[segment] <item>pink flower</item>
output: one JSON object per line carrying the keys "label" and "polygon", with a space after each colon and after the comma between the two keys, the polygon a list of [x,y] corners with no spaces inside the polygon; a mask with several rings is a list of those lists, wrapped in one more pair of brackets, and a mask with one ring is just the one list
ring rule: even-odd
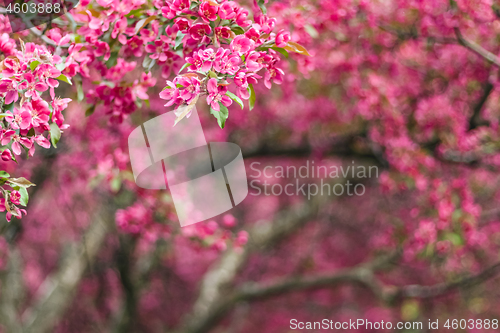
{"label": "pink flower", "polygon": [[219,101],[225,106],[227,107],[232,104],[232,100],[226,95],[228,88],[225,86],[219,85],[218,87],[217,81],[214,77],[208,81],[207,86],[207,90],[209,94],[207,98],[207,104],[209,104],[213,110],[220,111]]}
{"label": "pink flower", "polygon": [[18,205],[20,204],[21,195],[19,191],[15,190],[13,190],[10,194],[10,200],[13,204]]}
{"label": "pink flower", "polygon": [[32,120],[33,127],[37,127],[48,123],[50,114],[50,110],[48,104],[45,100],[41,99],[36,99],[26,103],[23,106],[23,108],[26,107],[26,109],[30,111]]}
{"label": "pink flower", "polygon": [[189,0],[174,0],[171,6],[172,9],[178,12],[185,12],[190,9],[191,1]]}
{"label": "pink flower", "polygon": [[63,45],[67,44],[71,42],[71,38],[69,34],[68,34],[63,37],[61,33],[61,30],[57,28],[55,28],[48,31],[47,31],[46,35],[51,39],[58,45]]}
{"label": "pink flower", "polygon": [[265,52],[256,52],[252,51],[247,55],[245,60],[246,62],[247,69],[250,71],[256,72],[260,70],[264,67],[264,63],[271,63],[273,59],[273,57]]}
{"label": "pink flower", "polygon": [[19,84],[18,88],[22,90],[26,89],[28,90],[24,93],[26,97],[30,97],[39,98],[39,91],[43,92],[47,90],[48,86],[43,82],[36,81],[35,76],[30,72],[27,73],[25,73],[23,77],[26,81],[20,84]]}
{"label": "pink flower", "polygon": [[110,55],[110,48],[109,46],[106,42],[102,41],[97,41],[95,44],[95,49],[94,53],[96,57],[104,56],[104,58],[103,58],[105,61],[109,59]]}
{"label": "pink flower", "polygon": [[211,21],[216,21],[217,17],[218,6],[214,5],[207,1],[203,1],[199,7],[199,11],[198,12],[200,16],[203,20],[204,21],[208,23]]}
{"label": "pink flower", "polygon": [[6,93],[5,98],[5,104],[10,104],[17,101],[19,97],[17,86],[18,88],[17,82],[10,79],[2,79],[0,82],[0,92],[2,93]]}
{"label": "pink flower", "polygon": [[137,57],[139,57],[141,56],[143,51],[142,47],[143,45],[143,41],[139,36],[135,36],[131,38],[127,43],[128,48],[126,49],[127,53],[130,53]]}
{"label": "pink flower", "polygon": [[249,51],[254,48],[255,44],[252,40],[243,35],[238,35],[238,36],[234,38],[232,42],[230,44],[230,48],[232,52],[241,54]]}
{"label": "pink flower", "polygon": [[172,52],[173,51],[168,51],[165,53],[167,57],[168,58],[164,61],[159,61],[159,65],[161,65],[162,69],[162,77],[168,78],[170,75],[172,71],[173,71],[177,72],[180,68],[181,66],[181,62],[182,58],[177,54]]}
{"label": "pink flower", "polygon": [[[145,43],[154,41],[157,38],[159,30],[159,25],[158,21],[155,20],[151,22],[151,29],[141,29],[140,34]],[[133,35],[133,30],[135,29],[129,28],[132,29],[131,35]]]}
{"label": "pink flower", "polygon": [[283,81],[284,71],[276,67],[272,67],[270,68],[269,68],[265,75],[264,83],[267,88],[270,89],[272,85],[271,81],[276,84],[280,85]]}
{"label": "pink flower", "polygon": [[183,33],[188,33],[190,27],[190,23],[187,19],[183,18],[177,18],[175,21],[175,23],[180,31]]}
{"label": "pink flower", "polygon": [[236,24],[240,26],[241,27],[247,27],[251,25],[251,21],[249,20],[247,20],[248,14],[249,14],[248,11],[242,8],[239,8],[236,12],[236,16],[235,20]]}
{"label": "pink flower", "polygon": [[67,108],[69,102],[71,102],[70,98],[59,99],[61,98],[55,98],[52,102],[53,113],[52,116],[52,121],[56,123],[59,127],[63,126],[64,118],[62,114],[62,111]]}
{"label": "pink flower", "polygon": [[218,39],[225,38],[223,39],[228,39],[232,37],[235,34],[227,27],[218,27],[216,28],[215,29],[215,35],[216,35]]}
{"label": "pink flower", "polygon": [[241,62],[241,58],[235,54],[231,54],[229,50],[221,48],[216,52],[216,60],[214,63],[214,69],[218,72],[224,74],[228,74],[233,75],[240,69],[239,65]]}
{"label": "pink flower", "polygon": [[20,64],[18,59],[17,58],[9,57],[10,58],[6,58],[3,62],[3,64],[5,67],[1,73],[6,77],[10,77],[16,74],[17,74],[20,69]]}
{"label": "pink flower", "polygon": [[179,90],[173,82],[169,81],[167,81],[167,86],[160,92],[159,97],[162,99],[168,100],[168,102],[164,105],[166,106],[170,106],[174,104],[182,104],[184,100],[179,96]]}
{"label": "pink flower", "polygon": [[260,39],[260,32],[255,27],[251,27],[245,34],[246,37],[252,40],[257,44],[262,44],[261,40]]}
{"label": "pink flower", "polygon": [[195,71],[200,70],[206,72],[210,70],[213,64],[215,57],[215,53],[213,49],[208,49],[204,50],[200,50],[193,53],[193,57],[187,57],[186,60],[189,63],[193,65],[189,67],[189,71]]}
{"label": "pink flower", "polygon": [[275,28],[276,24],[276,19],[274,18],[269,18],[266,16],[261,16],[260,22],[260,31],[263,33],[271,33],[271,31]]}
{"label": "pink flower", "polygon": [[38,135],[34,137],[34,141],[39,145],[44,148],[50,148],[51,145],[49,140],[42,135]]}
{"label": "pink flower", "polygon": [[188,67],[189,72],[190,71],[194,71],[201,70],[202,66],[203,66],[204,60],[200,55],[199,52],[194,52],[192,57],[186,57],[185,61],[190,64],[192,65]]}
{"label": "pink flower", "polygon": [[20,137],[16,132],[12,130],[7,130],[9,131],[6,131],[1,141],[1,145],[6,145],[13,140],[11,148],[15,155],[20,155],[22,151],[21,145],[25,146],[28,149],[32,147],[32,141],[29,139],[25,137]]}
{"label": "pink flower", "polygon": [[127,42],[127,35],[129,36],[133,35],[134,31],[133,27],[128,28],[127,17],[123,17],[115,23],[111,36],[114,40],[118,35],[118,41],[124,46]]}
{"label": "pink flower", "polygon": [[29,129],[31,125],[31,116],[30,112],[25,109],[20,110],[16,108],[14,108],[13,113],[13,115],[9,115],[5,117],[5,118],[9,124],[10,122],[10,127],[13,129]]}
{"label": "pink flower", "polygon": [[234,78],[234,82],[237,87],[237,91],[240,97],[244,99],[249,99],[250,95],[249,91],[247,90],[248,86],[249,83],[254,84],[258,82],[259,81],[256,80],[261,78],[260,76],[254,73],[246,73],[242,71],[241,71],[236,74]]}
{"label": "pink flower", "polygon": [[8,148],[6,149],[2,152],[1,157],[2,160],[8,162],[6,161],[11,161],[12,159],[12,154],[11,152]]}
{"label": "pink flower", "polygon": [[187,103],[188,103],[200,93],[200,82],[197,76],[181,76],[177,78],[176,83],[182,85],[184,89],[180,90],[179,91],[179,96]]}
{"label": "pink flower", "polygon": [[157,40],[152,44],[148,44],[145,48],[146,52],[151,53],[153,53],[148,56],[152,59],[157,59],[160,61],[166,61],[168,57],[166,53],[169,49],[168,41],[168,37],[164,36],[161,36],[161,40]]}
{"label": "pink flower", "polygon": [[204,36],[209,35],[212,31],[211,27],[209,25],[201,23],[197,23],[197,24],[192,25],[189,31],[191,38],[198,40],[202,39]]}
{"label": "pink flower", "polygon": [[285,47],[290,39],[291,39],[290,36],[289,32],[287,32],[283,29],[281,29],[276,36],[275,41],[276,46],[281,47]]}
{"label": "pink flower", "polygon": [[229,1],[221,4],[219,7],[218,13],[222,21],[223,20],[230,20],[236,17],[235,9],[235,5],[233,1]]}

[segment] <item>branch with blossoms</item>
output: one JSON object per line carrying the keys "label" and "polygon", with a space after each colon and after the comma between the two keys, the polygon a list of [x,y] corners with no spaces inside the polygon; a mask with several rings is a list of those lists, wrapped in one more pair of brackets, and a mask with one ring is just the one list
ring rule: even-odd
{"label": "branch with blossoms", "polygon": [[[62,99],[55,96],[54,88],[59,87],[59,80],[71,84],[70,79],[61,72],[66,68],[60,56],[54,55],[43,46],[20,42],[21,50],[16,49],[16,42],[4,34],[2,38],[2,49],[3,53],[0,65],[0,103],[1,107],[0,120],[0,139],[1,159],[5,162],[17,163],[20,156],[33,157],[37,145],[46,149],[57,145],[62,133],[69,125],[63,123],[64,119],[62,112],[67,106],[71,99],[67,98]],[[9,222],[13,216],[19,218],[26,214],[26,210],[21,208],[26,206],[29,199],[28,188],[35,185],[23,177],[13,178],[3,169],[0,173],[0,212],[7,211],[6,217]]]}
{"label": "branch with blossoms", "polygon": [[[266,87],[271,89],[272,83],[279,84],[283,83],[284,71],[277,66],[280,60],[279,53],[288,56],[288,51],[308,55],[307,50],[298,44],[291,41],[289,33],[283,30],[273,33],[276,22],[275,18],[269,18],[259,13],[255,16],[256,25],[247,19],[248,12],[232,1],[215,2],[210,0],[199,2],[184,0],[175,0],[168,6],[162,8],[163,15],[173,20],[175,29],[178,30],[176,45],[197,45],[197,49],[185,58],[185,62],[180,72],[187,68],[187,73],[179,74],[172,81],[168,80],[166,86],[160,94],[160,98],[167,100],[166,106],[179,105],[194,106],[199,96],[206,96],[206,102],[210,107],[211,113],[217,120],[220,127],[224,128],[229,113],[227,108],[235,101],[243,109],[244,105],[242,99],[249,100],[250,111],[254,106],[256,98],[253,86],[262,78]],[[146,47],[147,52],[155,52],[149,58],[163,60],[168,59],[160,41]],[[177,114],[177,122],[189,114],[193,107],[189,107],[181,114]],[[232,93],[229,88],[234,83],[236,94]],[[266,71],[263,76],[259,75],[262,70]]]}

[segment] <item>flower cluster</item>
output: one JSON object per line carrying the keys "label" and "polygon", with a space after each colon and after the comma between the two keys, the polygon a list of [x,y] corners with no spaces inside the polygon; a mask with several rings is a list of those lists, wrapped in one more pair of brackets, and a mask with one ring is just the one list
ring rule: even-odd
{"label": "flower cluster", "polygon": [[[189,0],[179,1],[175,0],[162,7],[162,16],[174,20],[173,29],[177,31],[177,43],[196,46],[185,58],[183,69],[187,68],[188,74],[179,74],[173,81],[167,80],[167,85],[159,97],[168,101],[165,106],[188,104],[197,96],[201,94],[206,95],[206,101],[211,107],[213,113],[231,105],[233,100],[243,107],[242,99],[251,99],[254,90],[252,85],[258,82],[263,76],[257,73],[264,69],[264,84],[271,89],[272,83],[282,84],[285,72],[277,66],[280,60],[279,53],[288,54],[287,50],[301,53],[302,47],[297,44],[290,44],[291,40],[290,34],[282,29],[273,33],[277,20],[258,13],[254,23],[248,20],[248,11],[242,8],[232,1],[203,1],[199,3]],[[145,49],[153,54],[148,55],[152,59],[161,59],[161,52],[165,52],[165,44],[156,42]],[[222,127],[228,116],[228,112],[214,115]],[[233,82],[236,95],[231,93],[229,88]],[[250,109],[254,104],[250,103]]]}
{"label": "flower cluster", "polygon": [[[59,81],[70,83],[69,78],[62,73],[65,67],[61,57],[52,54],[44,47],[29,43],[21,43],[21,52],[15,49],[16,44],[11,39],[9,55],[0,64],[0,95],[2,111],[0,125],[0,143],[2,151],[1,158],[4,162],[15,161],[24,151],[29,156],[33,156],[37,145],[47,149],[57,144],[63,130],[69,127],[64,121],[62,113],[72,99],[55,97],[54,88],[59,87]],[[8,190],[1,187],[2,195],[0,203],[0,211],[7,211],[7,221],[13,216],[20,218],[26,211],[17,207],[19,205],[26,206],[28,198],[27,187],[34,185],[23,178],[11,178],[5,171],[0,171],[1,183],[9,185],[13,190]],[[45,100],[41,95],[45,92],[49,93],[50,101]],[[9,40],[4,33],[3,38]]]}

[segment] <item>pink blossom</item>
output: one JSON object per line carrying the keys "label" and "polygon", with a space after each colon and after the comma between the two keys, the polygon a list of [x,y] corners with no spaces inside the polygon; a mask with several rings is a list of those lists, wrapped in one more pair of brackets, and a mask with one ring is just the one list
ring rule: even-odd
{"label": "pink blossom", "polygon": [[218,85],[216,80],[217,79],[213,78],[208,81],[207,86],[207,90],[209,94],[207,98],[207,102],[211,107],[213,109],[217,111],[220,111],[219,101],[225,106],[227,107],[232,104],[232,100],[226,95],[227,90],[228,90],[226,86]]}
{"label": "pink blossom", "polygon": [[10,104],[17,101],[19,97],[17,86],[17,82],[10,79],[2,79],[0,82],[0,92],[2,93],[6,93],[5,98],[5,104]]}
{"label": "pink blossom", "polygon": [[243,35],[237,35],[230,44],[230,48],[232,52],[238,53],[240,54],[245,53],[249,51],[254,48],[255,44],[252,40]]}
{"label": "pink blossom", "polygon": [[129,29],[126,17],[123,17],[115,23],[111,36],[114,39],[118,37],[118,41],[124,46],[127,42],[127,35],[130,36],[134,33],[134,30],[131,26]]}
{"label": "pink blossom", "polygon": [[254,73],[246,73],[242,71],[240,71],[235,75],[234,80],[234,82],[237,87],[237,91],[240,97],[244,99],[249,99],[250,95],[249,91],[247,90],[249,83],[254,84],[258,82],[259,81],[256,80],[261,78],[262,77]]}
{"label": "pink blossom", "polygon": [[1,157],[2,160],[8,162],[6,161],[11,161],[12,159],[12,154],[11,152],[8,148],[6,149],[2,152]]}
{"label": "pink blossom", "polygon": [[224,20],[230,20],[236,17],[235,7],[235,3],[231,1],[227,1],[227,2],[222,3],[219,7],[218,13],[221,19]]}
{"label": "pink blossom", "polygon": [[283,82],[284,72],[280,68],[274,67],[270,67],[265,74],[265,76],[264,83],[267,88],[270,89],[272,85],[272,82],[279,85]]}
{"label": "pink blossom", "polygon": [[235,34],[227,27],[219,27],[215,28],[215,35],[216,35],[218,39],[224,38],[225,39],[229,39]]}
{"label": "pink blossom", "polygon": [[127,47],[126,52],[130,53],[137,57],[141,57],[143,50],[143,45],[144,41],[138,36],[133,36],[127,43]]}
{"label": "pink blossom", "polygon": [[168,101],[165,105],[166,106],[170,106],[174,104],[181,104],[185,101],[180,97],[179,91],[174,82],[168,81],[167,82],[167,86],[160,92],[159,97]]}
{"label": "pink blossom", "polygon": [[176,83],[182,85],[183,89],[179,91],[179,96],[187,103],[188,103],[200,93],[200,82],[198,78],[199,77],[193,76],[180,76],[176,82]]}
{"label": "pink blossom", "polygon": [[48,104],[45,100],[40,99],[36,99],[31,101],[24,104],[23,107],[30,111],[32,120],[33,127],[37,127],[47,123],[49,121],[50,111]]}
{"label": "pink blossom", "polygon": [[260,34],[259,30],[255,27],[251,27],[250,29],[245,32],[245,36],[255,42],[256,46],[257,45],[263,44],[262,43],[260,39]]}
{"label": "pink blossom", "polygon": [[94,52],[95,56],[100,57],[100,56],[104,56],[104,58],[103,58],[105,61],[109,59],[110,55],[110,49],[109,44],[103,41],[97,41],[95,44],[96,48]]}
{"label": "pink blossom", "polygon": [[208,1],[203,1],[199,7],[199,11],[198,12],[203,21],[207,22],[214,21],[217,19],[217,14],[218,8],[219,7]]}
{"label": "pink blossom", "polygon": [[237,55],[232,53],[226,49],[220,48],[216,54],[216,59],[214,63],[214,69],[218,72],[223,74],[227,74],[234,75],[240,68],[239,66],[241,62],[241,58]]}
{"label": "pink blossom", "polygon": [[290,41],[290,36],[289,32],[288,32],[283,29],[281,29],[276,36],[275,41],[276,46],[280,47],[284,47],[287,46],[288,41]]}
{"label": "pink blossom", "polygon": [[188,33],[189,30],[191,25],[190,26],[190,21],[184,18],[177,18],[175,21],[175,23],[180,31],[183,33]]}
{"label": "pink blossom", "polygon": [[10,200],[13,204],[18,205],[20,204],[21,195],[19,191],[15,190],[13,190],[12,192],[11,190],[10,197],[9,195]]}
{"label": "pink blossom", "polygon": [[236,10],[236,16],[235,20],[236,24],[237,24],[242,27],[247,27],[251,25],[251,21],[247,19],[248,15],[249,14],[247,10],[242,8],[240,8]]}
{"label": "pink blossom", "polygon": [[196,23],[198,24],[193,24],[189,30],[190,35],[192,39],[198,40],[202,39],[204,36],[209,35],[212,31],[211,27],[209,25],[201,23]]}
{"label": "pink blossom", "polygon": [[26,81],[18,85],[18,88],[23,90],[26,89],[25,95],[26,97],[30,97],[39,98],[39,92],[47,91],[48,87],[44,82],[37,81],[37,80],[34,75],[30,72],[23,74],[23,77]]}
{"label": "pink blossom", "polygon": [[29,129],[31,125],[31,115],[29,111],[28,111],[24,108],[20,110],[16,108],[14,108],[13,113],[13,115],[9,115],[5,117],[5,118],[9,124],[10,122],[10,128],[15,129]]}
{"label": "pink blossom", "polygon": [[168,41],[166,36],[160,36],[163,37],[159,40],[157,40],[152,44],[148,44],[145,48],[146,52],[151,53],[153,53],[148,56],[152,59],[158,59],[159,61],[163,61],[167,60],[167,53],[166,53],[169,49]]}

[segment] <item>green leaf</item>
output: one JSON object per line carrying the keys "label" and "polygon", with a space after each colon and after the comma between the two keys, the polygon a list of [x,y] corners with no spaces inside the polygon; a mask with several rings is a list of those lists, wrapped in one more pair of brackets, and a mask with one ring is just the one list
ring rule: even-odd
{"label": "green leaf", "polygon": [[23,177],[19,177],[21,178],[10,178],[9,181],[8,179],[9,185],[19,186],[20,188],[25,187],[27,188],[31,186],[36,186],[36,185],[32,183],[25,178]]}
{"label": "green leaf", "polygon": [[133,32],[137,35],[140,31],[141,30],[145,27],[152,21],[156,19],[157,17],[158,16],[154,15],[147,18],[141,20],[137,22],[136,26],[135,27],[135,32]]}
{"label": "green leaf", "polygon": [[129,13],[124,16],[128,18],[130,17],[135,16],[140,16],[140,15],[142,11],[142,9],[136,9],[129,12]]}
{"label": "green leaf", "polygon": [[274,50],[278,52],[287,58],[289,57],[289,55],[288,51],[283,48],[278,47],[274,46],[275,47],[270,47]]}
{"label": "green leaf", "polygon": [[4,105],[5,110],[10,111],[12,112],[14,108],[14,102],[11,103],[7,105]]}
{"label": "green leaf", "polygon": [[27,189],[25,187],[21,187],[19,190],[21,196],[20,200],[20,204],[25,207],[27,206],[29,199],[29,195]]}
{"label": "green leaf", "polygon": [[156,59],[152,59],[148,56],[146,56],[143,61],[143,68],[148,72],[152,69],[156,62]]}
{"label": "green leaf", "polygon": [[2,119],[7,116],[12,116],[12,114],[8,113],[0,113],[0,119]]}
{"label": "green leaf", "polygon": [[267,14],[267,7],[266,9],[264,0],[259,0],[258,3],[258,5],[261,10],[264,16],[265,15]]}
{"label": "green leaf", "polygon": [[60,129],[56,123],[51,123],[50,126],[50,131],[51,141],[54,147],[57,148],[57,144],[59,141],[61,136],[61,132]]}
{"label": "green leaf", "polygon": [[240,35],[245,33],[244,29],[238,26],[235,26],[230,29],[237,35]]}
{"label": "green leaf", "polygon": [[77,91],[77,99],[78,101],[82,101],[84,98],[84,94],[82,86],[82,82],[80,81],[76,81]]}
{"label": "green leaf", "polygon": [[185,64],[181,67],[181,68],[178,73],[181,73],[183,70],[192,65],[193,64],[187,63]]}
{"label": "green leaf", "polygon": [[223,129],[225,125],[225,123],[228,117],[228,109],[220,102],[219,101],[220,111],[217,111],[212,108],[210,108],[210,113],[216,118],[219,125],[221,129]]}
{"label": "green leaf", "polygon": [[211,78],[217,78],[217,74],[213,71],[211,69],[208,73],[208,76]]}
{"label": "green leaf", "polygon": [[110,54],[110,58],[106,61],[105,65],[106,63],[107,68],[110,68],[116,66],[118,57],[118,52],[113,52]]}
{"label": "green leaf", "polygon": [[117,192],[120,190],[122,182],[119,176],[116,176],[111,180],[110,185],[111,190],[116,193]]}
{"label": "green leaf", "polygon": [[182,41],[185,35],[185,34],[179,31],[178,31],[176,36],[174,50],[175,50],[179,49],[182,44]]}
{"label": "green leaf", "polygon": [[32,62],[31,61],[30,68],[32,71],[36,69],[36,67],[41,63],[37,60],[36,60]]}
{"label": "green leaf", "polygon": [[72,85],[72,83],[70,79],[63,74],[61,74],[61,75],[56,78],[56,79],[67,83],[71,85]]}
{"label": "green leaf", "polygon": [[96,105],[95,104],[91,106],[85,111],[85,116],[89,116],[93,114],[96,108]]}
{"label": "green leaf", "polygon": [[306,48],[296,42],[290,41],[286,44],[288,45],[284,47],[285,50],[297,53],[308,56],[310,56]]}
{"label": "green leaf", "polygon": [[249,87],[247,88],[250,94],[249,101],[249,109],[252,110],[254,108],[256,100],[256,95],[253,86],[253,84],[249,84]]}
{"label": "green leaf", "polygon": [[1,170],[3,171],[0,171],[0,178],[9,178],[10,176],[10,174],[5,171]]}
{"label": "green leaf", "polygon": [[229,91],[225,94],[229,97],[234,101],[240,105],[241,109],[245,108],[244,107],[243,101],[236,95],[231,92],[230,93]]}
{"label": "green leaf", "polygon": [[319,33],[318,32],[312,25],[308,24],[307,23],[304,27],[307,33],[314,39],[319,37]]}

